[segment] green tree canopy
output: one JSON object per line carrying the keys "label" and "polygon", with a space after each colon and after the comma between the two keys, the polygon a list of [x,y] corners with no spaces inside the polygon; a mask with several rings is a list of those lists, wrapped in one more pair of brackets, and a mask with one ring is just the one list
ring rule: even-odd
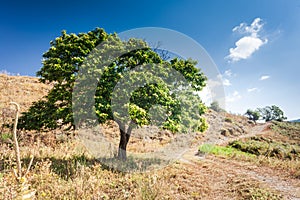
{"label": "green tree canopy", "polygon": [[[41,130],[54,129],[60,126],[67,125],[74,126],[72,110],[72,92],[79,68],[88,54],[98,45],[102,42],[107,39],[108,35],[103,29],[98,28],[87,33],[73,34],[67,34],[66,31],[62,31],[61,36],[50,42],[50,48],[43,56],[42,68],[36,73],[42,83],[50,83],[54,85],[51,90],[45,98],[37,102],[35,102],[28,112],[23,113],[18,124],[19,128],[24,128],[28,130]],[[56,123],[59,119],[63,123]]]}
{"label": "green tree canopy", "polygon": [[259,108],[258,110],[260,113],[260,114],[264,120],[268,122],[269,121],[275,120],[276,121],[282,121],[286,119],[287,119],[284,115],[284,113],[278,106],[274,105],[270,106],[267,106],[263,108]]}
{"label": "green tree canopy", "polygon": [[[45,98],[33,104],[29,111],[23,114],[19,121],[19,128],[40,130],[47,129],[53,129],[66,124],[79,129],[81,125],[87,125],[95,123],[103,123],[109,120],[114,120],[118,123],[120,130],[119,158],[126,159],[126,147],[133,127],[159,122],[161,126],[174,132],[204,131],[207,127],[204,119],[200,117],[205,111],[205,107],[194,91],[199,91],[205,86],[206,78],[199,68],[195,67],[196,62],[190,59],[186,60],[176,58],[169,60],[164,60],[142,40],[132,38],[127,41],[123,41],[115,34],[108,34],[102,29],[98,28],[87,33],[67,34],[64,30],[61,36],[50,42],[50,48],[43,56],[43,66],[37,73],[41,82],[54,84],[54,86]],[[57,123],[58,119],[62,123]]]}
{"label": "green tree canopy", "polygon": [[250,120],[254,121],[255,122],[260,118],[260,114],[259,111],[255,110],[257,111],[254,111],[250,109],[248,109],[245,114],[249,119]]}

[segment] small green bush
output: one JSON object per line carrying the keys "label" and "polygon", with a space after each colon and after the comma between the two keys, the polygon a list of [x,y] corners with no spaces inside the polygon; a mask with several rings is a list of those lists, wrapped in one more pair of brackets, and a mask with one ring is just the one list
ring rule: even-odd
{"label": "small green bush", "polygon": [[232,123],[234,121],[230,118],[225,118],[225,122]]}
{"label": "small green bush", "polygon": [[14,136],[10,133],[2,133],[1,135],[1,139],[0,137],[1,141],[5,141],[10,139],[11,141],[13,137]]}
{"label": "small green bush", "polygon": [[262,137],[254,137],[246,141],[234,141],[230,143],[229,144],[230,147],[237,149],[243,152],[253,154],[259,156],[259,155],[263,155],[269,157],[275,157],[279,159],[300,159],[300,149],[299,145],[293,145],[282,143],[272,141],[268,141],[268,140]]}
{"label": "small green bush", "polygon": [[209,153],[217,155],[226,156],[238,156],[253,157],[253,155],[248,153],[243,152],[235,148],[228,146],[219,146],[211,144],[204,144],[200,146],[198,150],[201,153]]}

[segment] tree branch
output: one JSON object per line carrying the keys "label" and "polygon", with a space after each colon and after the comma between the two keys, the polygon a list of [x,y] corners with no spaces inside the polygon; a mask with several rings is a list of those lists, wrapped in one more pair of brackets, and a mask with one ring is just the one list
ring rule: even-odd
{"label": "tree branch", "polygon": [[15,120],[13,128],[13,136],[15,147],[16,158],[18,174],[17,173],[18,177],[22,177],[21,164],[20,153],[19,146],[17,138],[17,129],[18,117],[20,109],[19,103],[18,105],[16,102],[10,102],[10,104],[15,105],[17,110],[16,111]]}

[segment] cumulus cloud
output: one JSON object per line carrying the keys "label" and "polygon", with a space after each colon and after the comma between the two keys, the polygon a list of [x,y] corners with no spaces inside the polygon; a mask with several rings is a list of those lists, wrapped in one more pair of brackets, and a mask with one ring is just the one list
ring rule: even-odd
{"label": "cumulus cloud", "polygon": [[259,34],[261,31],[264,25],[261,19],[260,18],[256,18],[249,26],[245,23],[241,23],[240,25],[233,28],[232,31],[241,34],[245,35],[245,36],[241,38],[235,43],[235,47],[229,49],[229,55],[225,57],[230,61],[235,62],[240,60],[249,58],[255,51],[259,50],[260,47],[268,42],[267,38],[262,38]]}
{"label": "cumulus cloud", "polygon": [[250,88],[246,90],[249,92],[253,92],[258,91],[258,88]]}
{"label": "cumulus cloud", "polygon": [[231,84],[230,80],[228,79],[223,78],[223,85],[226,86],[230,86]]}
{"label": "cumulus cloud", "polygon": [[201,91],[197,92],[201,99],[204,104],[208,106],[211,104],[213,97],[213,95],[211,91],[207,85],[206,87],[204,87]]}
{"label": "cumulus cloud", "polygon": [[261,82],[262,80],[266,80],[270,78],[270,76],[266,75],[264,75],[260,77]]}
{"label": "cumulus cloud", "polygon": [[220,80],[222,80],[222,82],[223,86],[230,86],[232,85],[229,79],[229,78],[233,76],[232,72],[230,71],[232,70],[227,70],[223,73],[225,74],[220,74],[216,77]]}
{"label": "cumulus cloud", "polygon": [[246,23],[242,23],[238,26],[235,27],[231,30],[234,32],[238,32],[242,34],[248,34],[248,32],[251,36],[256,37],[257,37],[259,32],[260,32],[263,27],[264,24],[263,24],[261,19],[259,18],[258,18],[254,19],[254,20],[250,26],[249,25],[248,27]]}
{"label": "cumulus cloud", "polygon": [[238,91],[234,91],[233,93],[228,95],[227,97],[226,95],[226,101],[229,102],[234,102],[242,98],[242,97],[239,93]]}
{"label": "cumulus cloud", "polygon": [[233,75],[230,69],[228,71],[227,69],[224,73],[225,76],[230,77]]}
{"label": "cumulus cloud", "polygon": [[225,104],[225,98],[223,80],[221,79],[221,75],[219,75],[215,77],[208,80],[207,83],[206,87],[202,88],[204,89],[195,93],[198,94],[203,102],[208,106],[214,101],[218,101],[224,108]]}
{"label": "cumulus cloud", "polygon": [[0,74],[5,74],[11,76],[20,76],[20,74],[18,73],[14,73],[10,72],[5,69],[4,70],[0,70]]}

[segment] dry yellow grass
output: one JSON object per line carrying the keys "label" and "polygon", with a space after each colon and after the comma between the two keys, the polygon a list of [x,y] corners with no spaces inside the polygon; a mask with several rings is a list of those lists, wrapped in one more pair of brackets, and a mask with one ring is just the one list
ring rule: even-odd
{"label": "dry yellow grass", "polygon": [[11,76],[3,74],[0,74],[0,108],[7,107],[9,103],[9,102],[13,101],[19,104],[20,104],[21,110],[22,111],[23,111],[27,110],[33,101],[36,101],[41,98],[47,94],[51,87],[52,86],[48,85],[39,82],[37,78],[33,77],[15,76]]}
{"label": "dry yellow grass", "polygon": [[[211,155],[201,159],[193,154],[186,160],[180,160],[163,168],[143,173],[124,173],[115,171],[102,164],[89,153],[79,140],[71,138],[59,142],[54,132],[45,133],[34,133],[20,132],[21,146],[21,155],[24,170],[28,163],[30,155],[34,155],[33,166],[26,178],[31,189],[36,191],[35,199],[281,199],[287,194],[282,195],[272,186],[253,176],[252,169],[260,169],[260,164],[226,157],[222,158]],[[11,100],[20,104],[23,111],[27,110],[32,102],[42,98],[49,90],[51,86],[39,83],[37,78],[27,77],[13,77],[5,75],[0,75],[0,108],[5,107]],[[14,154],[11,144],[0,143],[0,199],[13,199],[19,192],[17,183],[13,176],[12,169],[15,165]],[[233,130],[232,138],[245,133],[254,125],[249,125],[244,117],[227,114],[226,129]],[[136,152],[143,152],[163,145],[158,137],[150,147],[142,146],[139,140],[133,139],[129,145],[129,149]],[[262,166],[265,170],[259,170],[255,173],[270,172],[270,176],[280,174],[271,168],[267,164]],[[118,135],[116,126],[106,127],[105,134],[113,136]],[[215,137],[226,138],[218,132]],[[31,140],[28,134],[32,134]]]}
{"label": "dry yellow grass", "polygon": [[[223,162],[215,162],[219,159],[211,162],[196,160],[191,163],[176,162],[164,168],[144,173],[122,173],[109,170],[103,165],[93,158],[77,140],[69,141],[58,145],[54,148],[42,146],[34,145],[30,147],[21,147],[22,157],[24,162],[28,161],[28,152],[34,153],[35,157],[34,166],[28,175],[27,178],[31,187],[37,191],[36,199],[249,199],[256,195],[261,195],[269,198],[267,199],[280,199],[281,196],[273,190],[244,174],[238,174],[234,168],[228,167],[224,168]],[[1,172],[0,195],[0,199],[9,199],[17,193],[17,184],[11,172],[8,168]],[[13,165],[13,158],[2,157],[6,162],[7,167]],[[4,155],[8,156],[14,153],[7,149]]]}

